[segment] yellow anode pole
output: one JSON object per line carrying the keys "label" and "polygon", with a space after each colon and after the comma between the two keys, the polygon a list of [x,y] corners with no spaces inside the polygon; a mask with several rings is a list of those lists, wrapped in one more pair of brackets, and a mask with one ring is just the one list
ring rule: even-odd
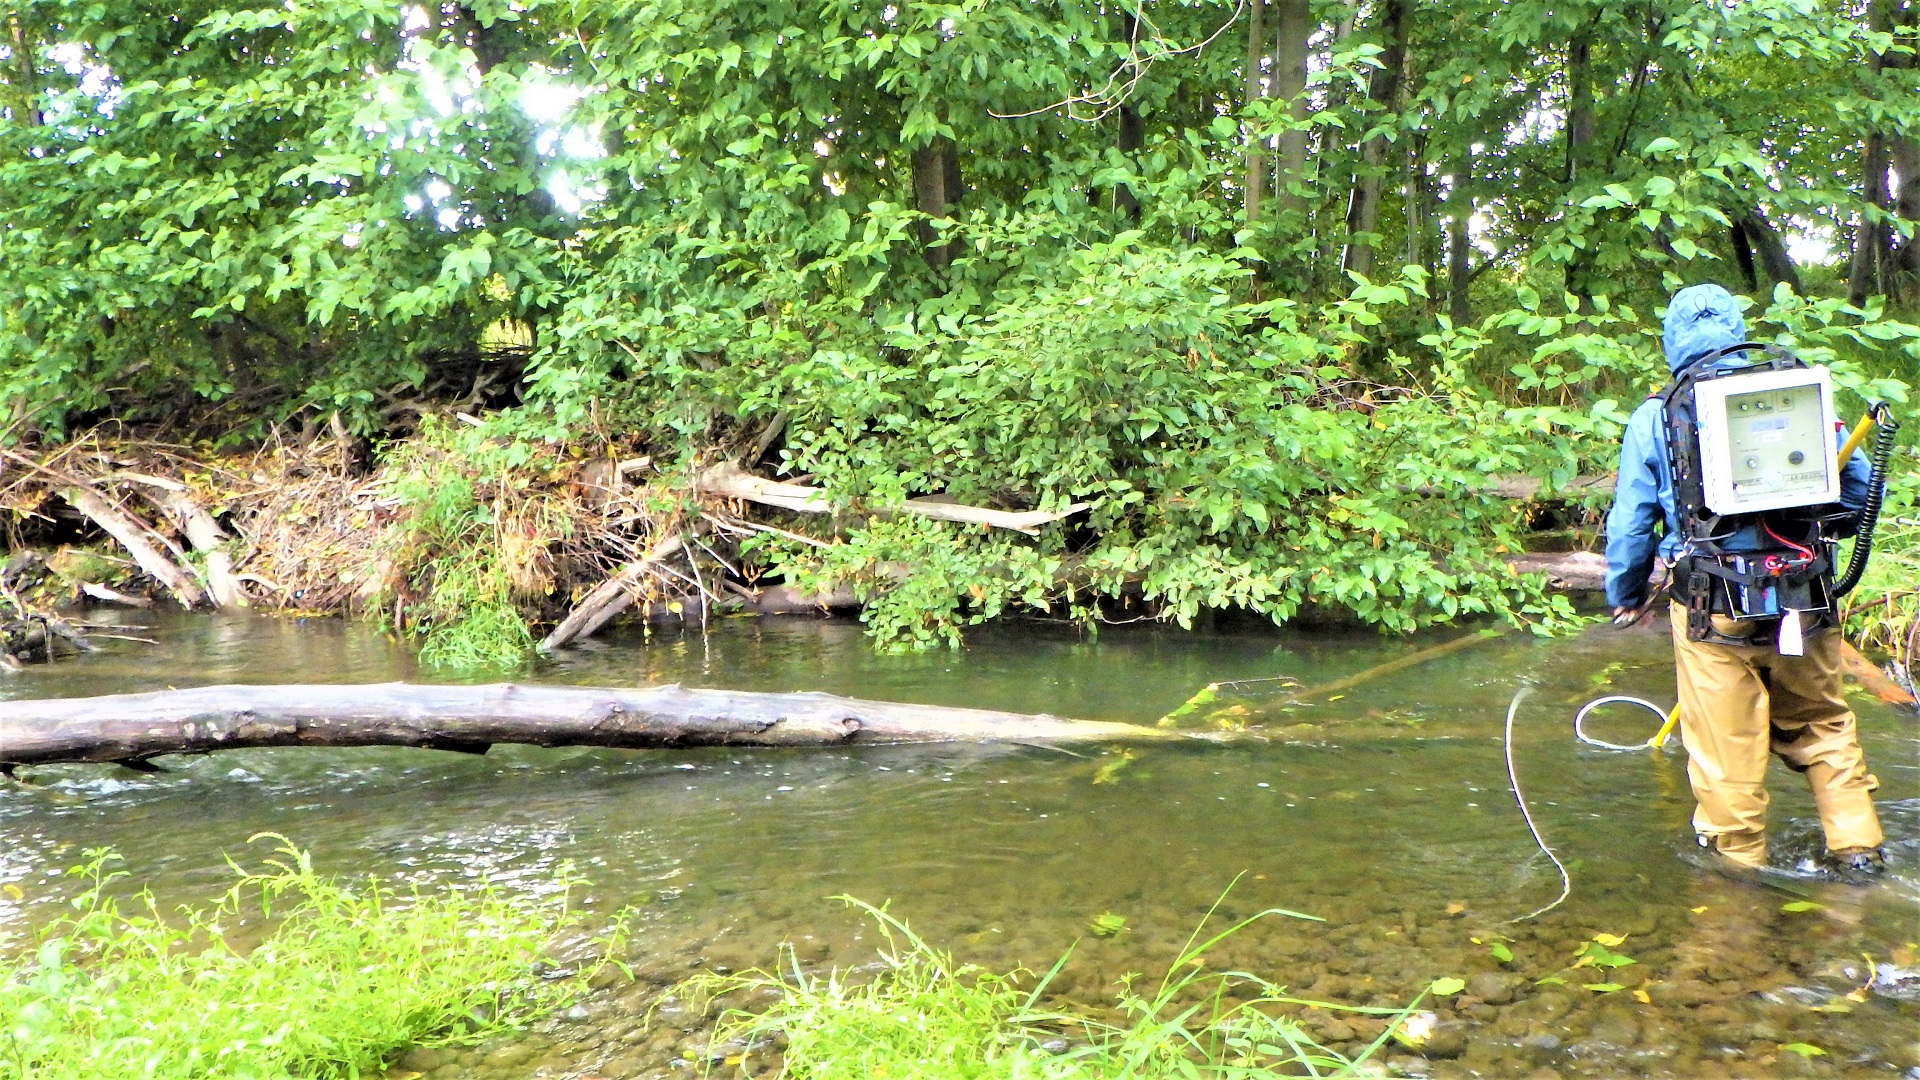
{"label": "yellow anode pole", "polygon": [[1662,726],[1654,737],[1650,739],[1647,745],[1651,748],[1658,748],[1663,747],[1670,737],[1678,721],[1681,706],[1677,703],[1668,714]]}
{"label": "yellow anode pole", "polygon": [[1863,442],[1875,422],[1871,411],[1859,421],[1838,453],[1838,460],[1840,467],[1844,468],[1853,454]]}

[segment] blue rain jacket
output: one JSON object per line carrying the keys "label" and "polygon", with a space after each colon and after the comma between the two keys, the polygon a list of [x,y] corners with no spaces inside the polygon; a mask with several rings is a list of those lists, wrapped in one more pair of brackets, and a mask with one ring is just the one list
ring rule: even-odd
{"label": "blue rain jacket", "polygon": [[[1611,607],[1635,608],[1644,602],[1655,553],[1669,564],[1680,552],[1681,538],[1667,448],[1665,419],[1660,401],[1650,398],[1633,412],[1623,436],[1614,503],[1606,521],[1606,596]],[[1745,342],[1745,327],[1734,298],[1719,285],[1703,284],[1681,289],[1671,300],[1663,324],[1662,345],[1670,370],[1676,375],[1714,351]],[[1865,455],[1857,453],[1842,467],[1842,505],[1856,511],[1864,504],[1870,470]],[[1720,544],[1725,551],[1747,551],[1763,549],[1757,529],[1749,526]],[[1844,443],[1845,431],[1836,432],[1836,447]],[[1742,363],[1737,353],[1729,368]]]}

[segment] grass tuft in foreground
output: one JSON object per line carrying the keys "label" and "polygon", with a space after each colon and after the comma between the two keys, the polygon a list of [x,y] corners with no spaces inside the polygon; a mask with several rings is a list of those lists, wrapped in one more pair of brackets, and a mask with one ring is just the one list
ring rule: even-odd
{"label": "grass tuft in foreground", "polygon": [[[210,905],[166,916],[145,891],[126,912],[104,894],[109,883],[125,874],[107,869],[119,856],[97,849],[75,870],[92,884],[73,904],[77,911],[39,930],[30,950],[0,957],[0,1080],[70,1080],[139,1077],[151,1080],[369,1077],[406,1047],[471,1041],[531,1019],[584,988],[580,976],[548,982],[535,976],[532,964],[556,931],[571,921],[564,902],[536,905],[504,897],[485,887],[459,892],[400,892],[373,881],[347,886],[315,874],[308,856],[282,837],[267,834],[281,846],[257,873],[234,866],[240,880]],[[242,918],[265,920],[270,929],[249,949],[230,944],[227,930]]]}
{"label": "grass tuft in foreground", "polygon": [[[837,971],[815,976],[802,970],[790,949],[782,952],[782,971],[698,976],[684,988],[695,997],[745,993],[773,999],[762,1011],[727,1010],[713,1032],[714,1045],[761,1047],[784,1044],[784,1076],[799,1080],[985,1080],[1114,1080],[1285,1075],[1353,1076],[1413,1014],[1426,992],[1401,1010],[1353,1007],[1292,997],[1284,987],[1246,972],[1206,972],[1201,957],[1222,941],[1268,915],[1320,921],[1282,908],[1263,911],[1203,940],[1204,919],[1167,972],[1150,991],[1127,985],[1118,1002],[1117,1021],[1036,1008],[1072,950],[1028,992],[1017,988],[1022,972],[998,975],[956,962],[885,911],[849,897],[838,898],[869,913],[885,938],[880,971],[870,979],[853,982]],[[1279,1010],[1303,1005],[1390,1018],[1380,1036],[1351,1057],[1315,1042],[1302,1025]],[[726,1061],[749,1066],[757,1050]]]}

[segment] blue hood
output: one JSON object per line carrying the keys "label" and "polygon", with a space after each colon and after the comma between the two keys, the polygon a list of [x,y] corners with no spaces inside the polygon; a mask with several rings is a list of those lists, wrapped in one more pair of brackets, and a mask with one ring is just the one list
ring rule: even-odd
{"label": "blue hood", "polygon": [[1705,355],[1746,341],[1744,322],[1733,296],[1718,285],[1702,284],[1684,288],[1673,296],[1664,319],[1662,343],[1670,371],[1676,374]]}

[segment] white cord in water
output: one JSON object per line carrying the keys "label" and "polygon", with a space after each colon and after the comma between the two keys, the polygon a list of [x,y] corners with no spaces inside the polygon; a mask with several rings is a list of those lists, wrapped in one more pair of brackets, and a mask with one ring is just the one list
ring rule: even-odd
{"label": "white cord in water", "polygon": [[1574,731],[1578,741],[1592,746],[1615,751],[1638,751],[1652,748],[1653,740],[1631,745],[1616,744],[1588,736],[1583,729],[1584,721],[1595,708],[1615,703],[1636,705],[1652,712],[1659,718],[1663,726],[1668,718],[1669,711],[1654,703],[1641,698],[1624,695],[1610,695],[1593,699],[1585,704],[1576,714],[1574,721]]}
{"label": "white cord in water", "polygon": [[1517,804],[1533,838],[1540,850],[1547,855],[1559,872],[1562,882],[1560,894],[1551,903],[1508,922],[1514,923],[1531,920],[1553,909],[1566,900],[1571,892],[1570,877],[1565,867],[1544,841],[1532,817],[1518,781],[1513,756],[1513,726],[1519,705],[1532,693],[1532,688],[1523,686],[1513,697],[1506,713],[1504,743],[1505,761],[1510,784]]}

